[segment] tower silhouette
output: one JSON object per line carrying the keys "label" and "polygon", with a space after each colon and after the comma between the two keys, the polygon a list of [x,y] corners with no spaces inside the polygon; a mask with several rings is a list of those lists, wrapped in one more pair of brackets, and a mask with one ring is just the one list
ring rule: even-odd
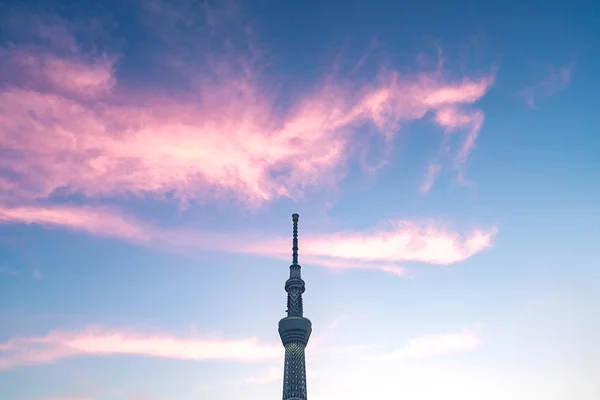
{"label": "tower silhouette", "polygon": [[302,295],[305,290],[305,283],[301,276],[301,267],[298,263],[298,214],[292,214],[293,224],[293,260],[290,269],[290,275],[285,284],[285,289],[287,293],[287,316],[279,321],[279,334],[285,349],[285,356],[283,386],[283,400],[307,400],[306,380],[305,349],[312,331],[311,321],[303,316],[303,304]]}

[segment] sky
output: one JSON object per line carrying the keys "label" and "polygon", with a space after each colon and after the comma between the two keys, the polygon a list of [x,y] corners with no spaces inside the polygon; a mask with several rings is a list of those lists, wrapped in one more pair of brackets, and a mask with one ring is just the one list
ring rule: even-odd
{"label": "sky", "polygon": [[292,213],[299,212],[299,260],[306,285],[303,310],[314,326],[307,352],[308,399],[598,400],[600,394],[600,116],[596,94],[600,92],[600,4],[592,1],[343,1],[45,0],[4,0],[0,9],[0,400],[213,400],[282,398],[283,351],[276,324],[284,317],[292,241]]}

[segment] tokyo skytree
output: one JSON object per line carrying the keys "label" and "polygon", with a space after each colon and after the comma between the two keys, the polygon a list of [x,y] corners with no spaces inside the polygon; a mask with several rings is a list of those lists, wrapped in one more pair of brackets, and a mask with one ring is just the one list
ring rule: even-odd
{"label": "tokyo skytree", "polygon": [[302,295],[305,290],[305,283],[301,276],[301,267],[298,263],[298,214],[292,214],[293,224],[293,261],[290,267],[290,275],[285,284],[285,289],[287,293],[287,316],[279,321],[279,334],[285,349],[285,356],[283,386],[283,400],[307,400],[305,349],[312,331],[311,321],[303,316],[303,304]]}

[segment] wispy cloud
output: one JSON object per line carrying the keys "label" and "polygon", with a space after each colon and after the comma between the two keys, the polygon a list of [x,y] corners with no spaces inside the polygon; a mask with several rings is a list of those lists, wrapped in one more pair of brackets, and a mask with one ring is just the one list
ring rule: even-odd
{"label": "wispy cloud", "polygon": [[[84,203],[100,203],[108,198],[151,197],[156,199],[206,202],[230,197],[250,207],[285,196],[293,197],[308,188],[335,185],[344,177],[348,160],[363,153],[371,138],[358,128],[366,125],[391,148],[400,125],[427,117],[449,135],[459,132],[462,137],[453,157],[457,170],[463,168],[481,127],[484,113],[472,107],[492,87],[494,76],[453,77],[442,70],[442,63],[434,70],[405,74],[397,70],[381,68],[375,76],[348,81],[342,76],[329,76],[290,97],[281,107],[282,90],[274,90],[262,68],[264,52],[258,47],[247,28],[236,40],[222,40],[219,46],[219,15],[206,8],[207,42],[179,47],[174,39],[191,37],[180,29],[196,29],[197,19],[188,19],[185,12],[169,12],[163,23],[151,24],[152,34],[170,46],[158,67],[168,66],[170,74],[187,82],[184,89],[132,85],[117,74],[120,57],[97,49],[86,53],[66,23],[43,24],[34,33],[46,44],[26,43],[3,48],[0,66],[9,83],[0,89],[0,218],[0,223],[30,223],[50,227],[62,227],[164,248],[221,250],[288,258],[288,254],[278,254],[276,248],[289,248],[288,239],[241,235],[239,240],[182,228],[162,228],[107,207],[59,205],[67,195],[77,193]],[[365,232],[317,233],[303,237],[303,261],[335,269],[375,269],[403,276],[406,262],[446,264],[462,261],[490,246],[496,228],[476,229],[464,234],[444,226],[438,221],[392,221],[392,229]],[[428,192],[440,172],[441,163],[432,163],[421,191]],[[159,0],[146,10],[151,14],[165,9]]]}
{"label": "wispy cloud", "polygon": [[[403,74],[395,70],[381,70],[377,76],[358,85],[338,77],[331,77],[302,93],[285,108],[279,107],[280,92],[274,91],[259,67],[257,46],[252,43],[222,52],[210,52],[210,45],[197,54],[181,54],[182,60],[171,59],[177,73],[191,82],[189,90],[162,92],[156,88],[133,87],[119,80],[116,74],[118,56],[105,53],[85,54],[66,26],[58,30],[70,52],[56,51],[56,39],[50,47],[19,45],[3,49],[2,68],[10,84],[0,89],[0,148],[6,155],[0,159],[2,193],[12,193],[9,200],[22,202],[68,193],[79,193],[89,197],[122,196],[170,196],[185,201],[232,197],[247,204],[255,205],[311,187],[333,184],[344,176],[346,161],[355,154],[356,144],[365,142],[356,128],[366,124],[388,141],[396,135],[400,124],[420,119],[430,112],[436,115],[434,122],[443,127],[466,131],[457,159],[463,162],[474,143],[482,114],[468,108],[486,94],[494,78],[477,76],[451,80],[439,71],[425,71],[413,74]],[[185,35],[169,27],[169,35]]]}
{"label": "wispy cloud", "polygon": [[37,269],[33,269],[32,274],[33,278],[36,280],[41,280],[44,276],[42,272],[39,269],[35,268]]}
{"label": "wispy cloud", "polygon": [[467,350],[471,350],[476,348],[483,344],[483,340],[477,331],[463,331],[465,332],[438,334],[429,334],[417,337],[408,341],[405,346],[392,352],[388,357],[394,359],[394,358],[405,359],[421,359],[444,355],[450,353]]}
{"label": "wispy cloud", "polygon": [[86,98],[99,96],[109,93],[116,83],[114,72],[115,63],[116,59],[105,55],[97,55],[73,54],[60,56],[48,50],[24,46],[7,49],[0,49],[0,53],[6,57],[0,66],[4,67],[4,70],[12,81],[26,87],[34,88],[40,91],[55,92],[62,96],[74,96]]}
{"label": "wispy cloud", "polygon": [[455,107],[446,107],[440,109],[436,112],[435,119],[440,126],[445,127],[450,132],[455,130],[462,129],[466,132],[466,136],[459,149],[455,157],[455,164],[458,166],[463,165],[467,160],[469,154],[472,150],[483,123],[484,117],[482,112],[478,110],[470,111],[461,110]]}
{"label": "wispy cloud", "polygon": [[0,274],[4,274],[12,276],[12,277],[16,278],[19,276],[17,271],[7,267],[4,267],[0,266]]}
{"label": "wispy cloud", "polygon": [[[412,262],[446,265],[462,261],[492,246],[492,241],[497,231],[495,227],[474,229],[467,234],[462,234],[446,226],[440,221],[390,221],[388,230],[372,230],[368,232],[308,233],[303,234],[301,245],[303,262],[334,269],[374,269],[399,275],[406,272],[401,263]],[[34,207],[0,208],[0,222],[19,223],[33,223],[51,227],[60,227],[89,232],[97,235],[129,240],[141,244],[161,246],[165,249],[207,249],[230,252],[239,252],[283,259],[288,259],[289,237],[266,237],[252,233],[224,236],[205,232],[183,229],[161,229],[101,208]]]}
{"label": "wispy cloud", "polygon": [[235,361],[254,362],[268,360],[283,356],[281,344],[268,344],[260,342],[257,338],[227,339],[212,337],[179,337],[171,335],[138,333],[129,331],[90,328],[82,331],[74,332],[56,331],[41,337],[16,337],[0,344],[0,369],[9,369],[24,365],[52,363],[63,358],[79,356],[133,355],[199,361]]}
{"label": "wispy cloud", "polygon": [[420,193],[424,194],[429,192],[433,186],[440,172],[441,168],[439,163],[430,163],[427,168],[426,176],[424,180],[421,184],[419,188]]}
{"label": "wispy cloud", "polygon": [[[402,275],[404,271],[400,264],[407,262],[417,262],[446,265],[464,260],[483,250],[492,246],[492,239],[496,232],[495,228],[485,230],[477,229],[466,235],[462,235],[446,227],[441,223],[434,221],[417,222],[413,221],[390,221],[391,228],[387,230],[373,230],[369,232],[347,232],[327,234],[304,234],[301,245],[303,261],[334,268],[371,268]],[[282,252],[288,239],[282,238],[277,240],[251,243],[245,246],[248,252],[284,257],[289,256]]]}
{"label": "wispy cloud", "polygon": [[146,242],[151,238],[146,226],[136,219],[124,217],[115,210],[104,207],[68,207],[64,206],[44,207],[40,206],[6,207],[0,206],[0,223],[38,224],[47,227],[63,227],[75,230],[88,232],[95,235]]}
{"label": "wispy cloud", "polygon": [[544,98],[549,97],[567,88],[571,83],[573,71],[575,67],[575,63],[571,62],[563,66],[559,67],[545,65],[543,70],[545,70],[544,77],[531,85],[517,92],[517,96],[523,98],[531,108],[535,108],[536,102],[539,98]]}

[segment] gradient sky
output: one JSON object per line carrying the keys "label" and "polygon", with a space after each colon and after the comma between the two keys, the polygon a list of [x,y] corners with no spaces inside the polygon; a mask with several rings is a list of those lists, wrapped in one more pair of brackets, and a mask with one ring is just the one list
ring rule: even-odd
{"label": "gradient sky", "polygon": [[600,398],[600,112],[600,5],[593,1],[283,1],[49,0],[31,1],[3,0],[0,15],[0,400],[191,400],[276,399],[281,397],[283,351],[276,325],[285,314],[286,295],[283,287],[291,260],[291,213],[300,213],[300,258],[306,283],[305,314],[314,324],[307,352],[309,400],[409,399],[414,400],[596,400]]}

